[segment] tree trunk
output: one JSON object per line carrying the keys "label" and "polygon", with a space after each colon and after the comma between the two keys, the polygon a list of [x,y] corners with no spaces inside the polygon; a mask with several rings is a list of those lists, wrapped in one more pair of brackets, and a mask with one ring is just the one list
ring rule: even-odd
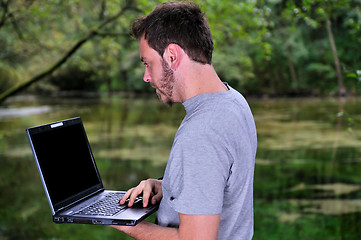
{"label": "tree trunk", "polygon": [[346,94],[346,90],[343,84],[342,74],[341,71],[340,62],[338,56],[336,47],[332,30],[331,22],[327,16],[326,19],[326,25],[328,36],[330,43],[334,59],[337,76],[338,86],[338,95],[341,96],[345,96]]}
{"label": "tree trunk", "polygon": [[294,64],[291,57],[291,51],[290,47],[287,47],[287,55],[288,65],[291,77],[291,78],[293,85],[293,89],[298,93],[299,86]]}

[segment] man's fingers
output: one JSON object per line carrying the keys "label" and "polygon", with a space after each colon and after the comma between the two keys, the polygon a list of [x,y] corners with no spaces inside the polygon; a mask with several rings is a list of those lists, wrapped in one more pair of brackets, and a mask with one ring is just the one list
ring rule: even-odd
{"label": "man's fingers", "polygon": [[132,188],[130,189],[124,194],[122,198],[120,198],[119,202],[122,206],[123,205],[132,193],[134,189],[135,188]]}
{"label": "man's fingers", "polygon": [[135,201],[135,200],[141,192],[141,190],[137,188],[135,188],[129,198],[128,207],[134,206],[133,205]]}
{"label": "man's fingers", "polygon": [[147,207],[148,205],[148,203],[150,199],[153,195],[152,187],[149,182],[150,181],[146,181],[144,186],[143,193],[143,207]]}
{"label": "man's fingers", "polygon": [[133,206],[135,200],[143,191],[143,196],[144,194],[144,189],[146,186],[146,181],[144,180],[142,181],[141,181],[137,187],[133,189],[133,190],[129,198],[129,202],[128,205],[129,207]]}
{"label": "man's fingers", "polygon": [[141,194],[142,194],[143,198],[143,207],[147,207],[149,202],[153,204],[157,203],[161,200],[162,196],[161,187],[159,192],[159,185],[157,188],[155,185],[156,181],[153,180],[155,179],[147,179],[149,180],[144,180],[140,182],[138,186],[127,191],[124,195],[119,201],[121,205],[126,203],[126,202],[128,198],[128,205],[129,207],[133,206],[134,203],[137,197]]}
{"label": "man's fingers", "polygon": [[158,201],[159,203],[162,198],[162,194],[159,193],[155,195],[151,198],[151,202],[153,205],[157,203]]}

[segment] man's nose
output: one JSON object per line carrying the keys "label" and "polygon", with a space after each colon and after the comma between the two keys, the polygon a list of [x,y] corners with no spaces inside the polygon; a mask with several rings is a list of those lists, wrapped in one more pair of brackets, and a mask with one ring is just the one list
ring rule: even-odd
{"label": "man's nose", "polygon": [[150,82],[151,81],[151,77],[147,68],[146,66],[144,74],[143,79],[145,82]]}

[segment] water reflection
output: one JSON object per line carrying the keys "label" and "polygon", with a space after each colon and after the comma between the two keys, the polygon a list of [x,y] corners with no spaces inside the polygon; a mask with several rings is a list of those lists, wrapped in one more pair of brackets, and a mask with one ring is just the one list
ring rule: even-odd
{"label": "water reflection", "polygon": [[48,106],[39,106],[35,107],[25,107],[17,108],[13,107],[7,108],[0,108],[0,120],[6,118],[13,118],[18,117],[31,115],[40,114],[46,113],[51,111],[51,108]]}
{"label": "water reflection", "polygon": [[[254,113],[258,132],[259,147],[257,154],[254,189],[255,207],[255,239],[357,239],[361,234],[359,226],[361,222],[361,134],[360,125],[353,124],[350,132],[350,117],[355,124],[361,119],[360,99],[341,101],[333,99],[276,99],[271,100],[249,100]],[[104,227],[81,225],[55,225],[51,221],[49,208],[25,134],[25,128],[32,126],[78,116],[82,117],[97,164],[105,186],[111,189],[126,189],[136,184],[142,179],[162,176],[175,133],[185,113],[182,105],[176,105],[171,108],[164,106],[156,98],[129,97],[115,96],[111,98],[97,99],[80,99],[34,98],[24,101],[18,99],[0,108],[0,238],[9,239],[94,239],[103,238],[131,239],[124,235]]]}
{"label": "water reflection", "polygon": [[255,184],[255,210],[256,214],[255,239],[358,239],[361,234],[361,230],[357,227],[360,223],[361,185],[361,144],[360,125],[354,125],[351,132],[349,128],[349,119],[360,119],[359,101],[355,100],[348,101],[333,99],[312,99],[288,100],[272,100],[268,102],[253,103],[259,138],[259,147],[256,161]]}

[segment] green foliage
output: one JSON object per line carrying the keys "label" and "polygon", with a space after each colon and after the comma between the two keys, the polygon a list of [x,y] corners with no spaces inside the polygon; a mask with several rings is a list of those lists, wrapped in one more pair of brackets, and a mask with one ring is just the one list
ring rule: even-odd
{"label": "green foliage", "polygon": [[17,71],[13,68],[6,64],[4,64],[0,63],[0,92],[4,91],[11,87],[14,83],[19,81],[20,77]]}
{"label": "green foliage", "polygon": [[257,8],[255,1],[214,1],[197,1],[206,13],[213,36],[215,44],[215,50],[213,63],[222,80],[229,82],[233,86],[239,88],[243,88],[248,81],[254,80],[254,72],[251,56],[256,50],[262,59],[269,53],[269,44],[264,42],[264,38],[267,33],[266,25],[264,17],[264,11]]}
{"label": "green foliage", "polygon": [[[334,62],[325,26],[327,18],[331,21],[346,87],[351,92],[360,93],[360,78],[356,71],[360,69],[361,51],[355,51],[361,45],[361,5],[359,0],[312,0],[292,1],[270,0],[223,1],[215,0],[195,0],[205,12],[214,37],[215,47],[213,64],[223,80],[246,93],[261,94],[326,93],[332,93],[337,87]],[[116,15],[126,3],[132,8],[113,22],[102,28],[99,34],[80,48],[62,67],[55,72],[55,76],[64,76],[75,68],[83,72],[92,73],[91,81],[84,81],[84,89],[91,89],[95,86],[100,91],[129,91],[146,92],[150,89],[142,82],[143,68],[139,61],[139,52],[137,42],[130,38],[129,31],[130,24],[136,17],[149,13],[156,5],[164,0],[145,0],[129,1],[125,0],[67,1],[26,1],[14,0],[9,2],[7,10],[0,8],[0,16],[6,20],[0,24],[0,92],[38,74],[51,66],[59,59],[76,43],[102,22]],[[54,86],[48,89],[70,89],[72,85],[67,86]],[[41,89],[46,86],[45,82],[32,89]],[[52,81],[52,85],[59,84]]]}
{"label": "green foliage", "polygon": [[351,73],[347,74],[347,77],[354,78],[361,82],[361,70],[356,70],[356,72],[355,73]]}

